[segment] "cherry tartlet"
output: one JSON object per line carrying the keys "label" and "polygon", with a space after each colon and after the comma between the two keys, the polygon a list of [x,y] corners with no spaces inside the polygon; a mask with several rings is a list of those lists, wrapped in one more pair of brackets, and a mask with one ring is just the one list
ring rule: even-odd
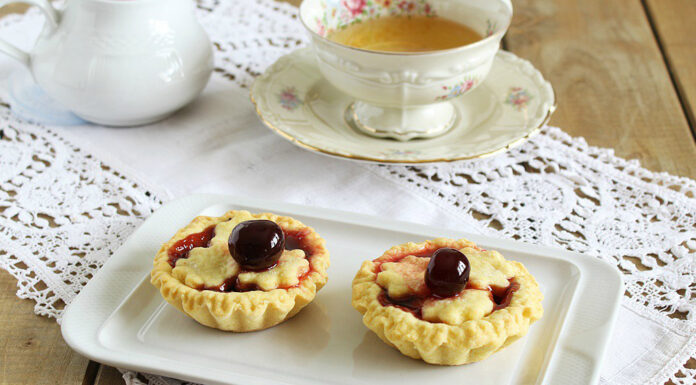
{"label": "cherry tartlet", "polygon": [[329,265],[329,254],[325,247],[325,242],[313,229],[292,218],[268,214],[252,214],[246,211],[231,211],[220,217],[197,217],[160,248],[155,258],[150,280],[168,302],[203,325],[227,331],[244,332],[269,328],[293,316],[313,300],[316,294],[327,282],[327,269]]}
{"label": "cherry tartlet", "polygon": [[520,262],[508,261],[498,252],[481,249],[470,241],[440,238],[422,243],[408,243],[393,247],[377,259],[364,262],[353,281],[352,304],[363,316],[364,324],[390,346],[397,348],[403,354],[432,364],[447,365],[459,365],[482,360],[526,334],[530,325],[542,317],[543,309],[541,304],[543,297],[534,278]]}

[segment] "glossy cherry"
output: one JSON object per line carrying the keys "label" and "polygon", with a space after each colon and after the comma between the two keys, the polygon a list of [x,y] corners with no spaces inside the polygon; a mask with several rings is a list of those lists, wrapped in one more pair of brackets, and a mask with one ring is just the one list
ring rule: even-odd
{"label": "glossy cherry", "polygon": [[249,220],[238,224],[232,231],[228,240],[228,246],[231,256],[238,262],[241,267],[247,270],[263,270],[274,266],[278,261],[284,249],[285,237],[281,228],[274,222],[267,220]]}
{"label": "glossy cherry", "polygon": [[464,289],[469,279],[470,271],[470,264],[466,256],[458,250],[450,248],[441,248],[433,254],[425,272],[425,283],[435,296],[440,297],[450,297],[456,295]]}

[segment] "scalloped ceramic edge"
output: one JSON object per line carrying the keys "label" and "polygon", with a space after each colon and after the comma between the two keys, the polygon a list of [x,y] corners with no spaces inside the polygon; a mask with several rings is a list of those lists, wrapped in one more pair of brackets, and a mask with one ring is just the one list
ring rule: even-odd
{"label": "scalloped ceramic edge", "polygon": [[498,52],[490,74],[479,88],[464,96],[457,97],[455,84],[449,89],[443,89],[443,96],[454,93],[452,100],[460,113],[459,120],[450,132],[438,138],[399,142],[393,140],[373,138],[360,133],[349,125],[344,118],[345,110],[354,100],[334,88],[321,76],[310,48],[303,48],[280,58],[256,79],[251,89],[250,97],[261,120],[275,132],[298,146],[311,151],[342,158],[383,163],[423,163],[480,158],[508,150],[534,136],[546,123],[556,107],[555,95],[551,85],[530,62],[505,51]]}

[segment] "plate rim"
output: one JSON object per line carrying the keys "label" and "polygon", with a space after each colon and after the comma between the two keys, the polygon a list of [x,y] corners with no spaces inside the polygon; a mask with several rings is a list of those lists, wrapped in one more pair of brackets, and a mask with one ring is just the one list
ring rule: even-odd
{"label": "plate rim", "polygon": [[257,116],[266,127],[291,143],[306,150],[335,158],[370,163],[393,164],[423,164],[441,162],[452,162],[464,160],[480,159],[496,155],[516,147],[537,135],[548,122],[558,106],[558,101],[556,93],[552,85],[531,62],[518,56],[511,52],[500,49],[496,54],[496,59],[500,56],[512,57],[534,69],[545,87],[548,87],[551,99],[545,115],[537,126],[529,128],[526,134],[501,147],[480,154],[440,158],[414,159],[388,159],[352,154],[347,154],[319,147],[305,142],[278,127],[265,118],[256,95],[262,79],[266,77],[268,70],[280,60],[293,55],[302,50],[310,50],[312,47],[302,47],[282,56],[255,79],[249,91],[249,96]]}
{"label": "plate rim", "polygon": [[[563,348],[562,343],[566,339],[568,316],[578,311],[577,307],[583,290],[588,283],[579,262],[593,264],[606,271],[615,280],[616,290],[612,296],[605,296],[611,311],[606,316],[606,327],[601,336],[600,345],[594,348],[596,362],[587,383],[597,383],[599,379],[599,370],[608,350],[611,332],[615,324],[624,290],[623,276],[615,266],[601,259],[555,247],[536,245],[509,239],[498,238],[451,229],[400,221],[350,212],[279,202],[217,194],[192,194],[167,202],[140,225],[109,259],[66,308],[62,318],[61,333],[67,345],[83,356],[112,366],[199,382],[226,384],[231,383],[186,372],[181,368],[142,364],[135,355],[123,356],[118,352],[107,348],[99,342],[100,331],[106,322],[138,288],[149,271],[142,271],[136,284],[121,291],[118,303],[102,316],[97,327],[87,330],[93,335],[89,342],[73,334],[85,334],[80,315],[81,302],[88,300],[99,288],[108,282],[102,276],[107,275],[117,260],[128,260],[128,255],[122,255],[142,228],[156,216],[168,216],[180,206],[194,206],[191,210],[201,210],[216,204],[235,204],[268,210],[283,211],[356,225],[421,234],[438,234],[463,237],[482,243],[495,244],[502,248],[514,249],[541,257],[562,260],[575,266],[581,273],[576,289],[568,306],[556,340],[553,344],[552,354],[543,370],[545,374],[540,383],[547,383],[549,374],[558,360],[555,350],[573,350],[573,346]],[[239,373],[226,373],[235,384],[239,381],[252,384],[285,384],[286,382],[261,378]],[[157,357],[150,354],[142,354],[141,357]]]}

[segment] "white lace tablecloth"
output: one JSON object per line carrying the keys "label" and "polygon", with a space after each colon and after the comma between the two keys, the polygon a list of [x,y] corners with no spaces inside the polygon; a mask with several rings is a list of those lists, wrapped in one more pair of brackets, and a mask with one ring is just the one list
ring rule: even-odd
{"label": "white lace tablecloth", "polygon": [[[483,160],[424,166],[378,166],[333,159],[300,150],[263,127],[248,100],[247,87],[260,72],[280,56],[304,44],[304,36],[292,6],[265,0],[224,2],[209,0],[200,2],[198,16],[210,34],[217,50],[215,75],[201,98],[168,120],[146,127],[119,129],[82,125],[61,127],[31,124],[12,115],[5,94],[0,109],[0,266],[18,279],[18,297],[36,300],[35,313],[60,319],[62,310],[138,224],[167,199],[193,192],[212,192],[256,197],[359,212],[562,247],[592,255],[615,264],[624,274],[626,293],[601,377],[601,384],[696,384],[696,370],[683,367],[696,352],[696,181],[644,170],[637,162],[616,158],[611,151],[588,146],[583,139],[570,137],[557,128],[549,127],[531,141],[507,153]],[[25,16],[11,16],[0,21],[0,36],[29,49],[44,19],[32,10]],[[125,371],[123,376],[127,383],[177,384],[176,380]],[[18,71],[17,64],[0,57],[0,78],[6,80]]]}

